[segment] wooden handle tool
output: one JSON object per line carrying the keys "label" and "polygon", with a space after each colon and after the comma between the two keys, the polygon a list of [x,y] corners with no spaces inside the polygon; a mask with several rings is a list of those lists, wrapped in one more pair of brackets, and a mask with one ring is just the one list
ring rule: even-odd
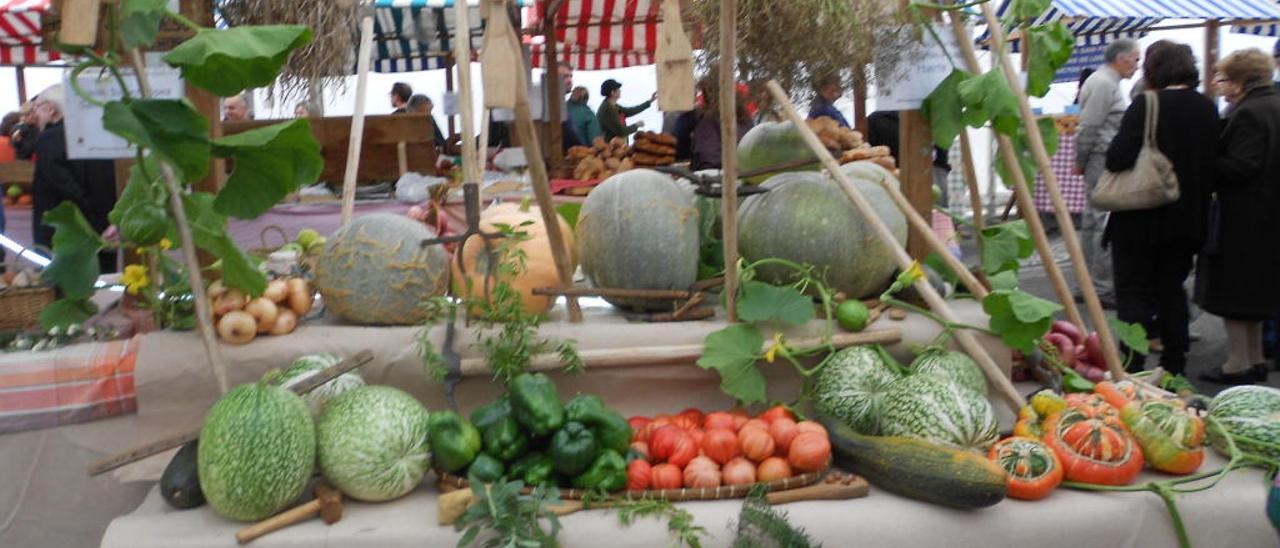
{"label": "wooden handle tool", "polygon": [[326,524],[332,524],[340,520],[342,516],[342,496],[340,492],[323,483],[317,483],[314,489],[315,499],[242,529],[236,533],[235,537],[239,544],[244,544],[269,533],[314,517],[318,514]]}

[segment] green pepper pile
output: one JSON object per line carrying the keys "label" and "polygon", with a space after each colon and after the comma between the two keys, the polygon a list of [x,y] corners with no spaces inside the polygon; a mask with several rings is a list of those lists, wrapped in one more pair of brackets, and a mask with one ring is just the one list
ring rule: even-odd
{"label": "green pepper pile", "polygon": [[525,373],[510,380],[506,394],[472,412],[469,421],[455,412],[443,411],[431,414],[428,436],[436,468],[442,471],[466,475],[480,481],[521,480],[526,484],[609,491],[625,488],[627,476],[626,456],[632,437],[632,428],[622,415],[606,407],[598,396],[579,394],[562,405],[556,386],[546,375]]}

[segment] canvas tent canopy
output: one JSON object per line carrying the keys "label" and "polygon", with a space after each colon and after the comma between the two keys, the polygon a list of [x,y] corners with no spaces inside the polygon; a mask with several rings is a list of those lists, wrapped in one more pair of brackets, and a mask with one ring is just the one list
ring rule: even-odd
{"label": "canvas tent canopy", "polygon": [[[563,0],[553,15],[556,26],[556,59],[562,64],[578,70],[601,70],[650,65],[654,62],[660,16],[661,0]],[[534,6],[526,10],[526,29],[541,29],[548,16],[547,11],[555,2],[549,0],[537,0]],[[546,43],[539,33],[531,39],[533,67],[542,67],[545,63]]]}
{"label": "canvas tent canopy", "polygon": [[[1280,21],[1280,7],[1272,0],[1053,0],[1049,9],[1033,22],[1032,26],[1059,21],[1064,22],[1077,39],[1076,49],[1068,63],[1061,68],[1054,79],[1059,82],[1076,81],[1082,68],[1100,66],[1105,45],[1115,39],[1125,37],[1136,38],[1158,28],[1165,20],[1186,19],[1223,21]],[[998,9],[998,14],[1003,16],[1015,0],[1005,0]]]}
{"label": "canvas tent canopy", "polygon": [[61,58],[59,52],[46,50],[42,47],[41,22],[41,15],[50,8],[51,0],[0,0],[0,65],[42,65]]}
{"label": "canvas tent canopy", "polygon": [[[373,71],[386,73],[407,72],[447,68],[456,26],[454,0],[374,0],[374,58],[371,67]],[[477,51],[481,46],[484,27],[480,0],[466,0],[471,13],[469,19],[472,51]],[[532,4],[532,0],[517,0],[517,6],[526,7]]]}

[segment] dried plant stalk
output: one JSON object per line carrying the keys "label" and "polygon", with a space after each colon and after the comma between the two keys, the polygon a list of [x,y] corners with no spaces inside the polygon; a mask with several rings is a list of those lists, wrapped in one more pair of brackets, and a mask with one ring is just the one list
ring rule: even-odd
{"label": "dried plant stalk", "polygon": [[230,26],[255,25],[304,25],[313,29],[314,41],[293,53],[276,83],[268,88],[268,101],[285,103],[295,100],[311,100],[312,82],[341,91],[353,66],[357,41],[358,2],[348,2],[333,0],[221,0],[220,13]]}
{"label": "dried plant stalk", "polygon": [[[837,78],[847,87],[852,86],[856,70],[866,71],[874,62],[881,71],[898,63],[903,44],[914,39],[908,13],[896,9],[897,3],[883,0],[739,0],[737,50],[740,79],[753,82],[773,79],[790,92],[793,101],[804,103],[810,100],[814,83],[829,77]],[[691,10],[704,29],[719,29],[719,0],[694,0]],[[719,63],[718,40],[706,39],[697,59],[702,71],[709,71]]]}

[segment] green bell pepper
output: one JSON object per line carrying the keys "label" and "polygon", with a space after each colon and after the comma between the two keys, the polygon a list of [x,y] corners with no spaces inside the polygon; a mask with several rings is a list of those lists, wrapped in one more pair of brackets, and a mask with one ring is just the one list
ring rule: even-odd
{"label": "green bell pepper", "polygon": [[469,478],[473,481],[479,481],[485,483],[493,482],[503,477],[505,469],[503,463],[495,458],[487,454],[480,453],[471,464],[468,470]]}
{"label": "green bell pepper", "polygon": [[514,479],[520,479],[530,486],[556,486],[554,467],[551,457],[542,453],[533,452],[526,455],[512,464],[509,470],[509,478]]}
{"label": "green bell pepper", "polygon": [[496,400],[478,408],[472,411],[470,418],[472,423],[478,430],[482,432],[488,429],[488,427],[505,417],[511,415],[512,411],[510,400],[508,396],[504,394]]}
{"label": "green bell pepper", "polygon": [[564,413],[555,385],[546,375],[524,373],[511,380],[508,386],[513,414],[522,426],[537,436],[547,436],[559,430],[564,423]]}
{"label": "green bell pepper", "polygon": [[454,411],[440,411],[431,414],[428,420],[428,442],[432,452],[435,465],[444,471],[453,472],[463,469],[473,461],[481,449],[482,442],[480,433],[476,428]]}
{"label": "green bell pepper", "polygon": [[571,399],[565,406],[566,420],[580,422],[588,426],[592,431],[602,448],[611,449],[620,453],[626,453],[630,447],[633,431],[625,417],[615,411],[607,408],[598,396],[586,394],[580,394]]}
{"label": "green bell pepper", "polygon": [[484,449],[486,453],[504,462],[510,462],[525,454],[528,449],[528,441],[514,417],[508,416],[491,425],[483,433]]}
{"label": "green bell pepper", "polygon": [[598,445],[592,432],[583,424],[575,422],[568,422],[552,438],[548,453],[552,459],[556,471],[566,476],[576,476],[592,465],[599,453]]}
{"label": "green bell pepper", "polygon": [[610,492],[619,490],[626,486],[627,478],[627,465],[621,454],[612,450],[606,450],[601,452],[588,469],[580,475],[574,478],[572,483],[576,488],[599,490]]}

